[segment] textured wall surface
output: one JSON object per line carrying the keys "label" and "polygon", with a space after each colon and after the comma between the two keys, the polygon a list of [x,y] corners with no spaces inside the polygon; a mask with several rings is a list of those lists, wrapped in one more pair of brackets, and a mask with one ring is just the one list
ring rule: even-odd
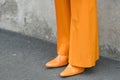
{"label": "textured wall surface", "polygon": [[55,42],[56,29],[55,26],[55,19],[54,4],[53,0],[0,0],[0,28],[1,28],[14,31],[24,34],[36,37],[37,38],[39,38],[47,40],[54,42]]}
{"label": "textured wall surface", "polygon": [[99,16],[99,39],[101,51],[101,54],[105,56],[120,60],[120,7],[119,3],[120,5],[120,0],[98,0]]}
{"label": "textured wall surface", "polygon": [[[21,33],[27,35],[31,36],[45,40],[47,40],[54,43],[56,42],[56,30],[55,15],[54,4],[54,0],[0,0],[0,28],[9,30]],[[101,55],[115,59],[120,60],[120,25],[119,27],[120,23],[120,0],[98,0],[98,4],[99,20],[99,40],[101,52]]]}

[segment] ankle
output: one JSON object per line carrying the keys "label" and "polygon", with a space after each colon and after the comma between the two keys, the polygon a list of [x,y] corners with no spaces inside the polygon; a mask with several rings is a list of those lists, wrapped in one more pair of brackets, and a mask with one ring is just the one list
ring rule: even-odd
{"label": "ankle", "polygon": [[64,60],[68,60],[68,56],[60,55],[57,56],[57,57],[62,60],[63,59]]}
{"label": "ankle", "polygon": [[75,66],[70,64],[68,65],[75,68],[86,69],[83,67]]}
{"label": "ankle", "polygon": [[68,58],[68,56],[64,55],[57,54],[59,55],[56,55],[60,57],[64,57]]}

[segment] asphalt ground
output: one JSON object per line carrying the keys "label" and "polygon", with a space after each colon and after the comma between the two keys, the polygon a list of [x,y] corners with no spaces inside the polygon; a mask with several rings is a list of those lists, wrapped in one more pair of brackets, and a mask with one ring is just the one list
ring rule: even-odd
{"label": "asphalt ground", "polygon": [[48,69],[45,67],[45,63],[56,56],[56,44],[55,44],[45,41],[31,37],[20,34],[13,32],[8,31],[0,29],[0,80],[120,80],[120,61],[116,61],[108,58],[102,57],[100,55],[100,59],[97,63],[95,67],[88,69],[82,74],[77,75],[75,76],[63,78],[59,76],[59,73],[65,69],[65,67],[58,68],[52,69]]}

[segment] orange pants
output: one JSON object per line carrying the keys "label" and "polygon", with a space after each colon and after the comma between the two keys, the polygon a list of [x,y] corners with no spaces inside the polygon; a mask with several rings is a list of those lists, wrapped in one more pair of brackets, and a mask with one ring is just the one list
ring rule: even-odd
{"label": "orange pants", "polygon": [[97,8],[97,4],[96,0],[55,0],[56,15],[57,25],[57,51],[59,55],[63,55],[68,56],[69,62],[72,65],[80,67],[90,67],[95,66],[96,60],[100,59],[99,58],[99,54],[98,39],[98,29]]}

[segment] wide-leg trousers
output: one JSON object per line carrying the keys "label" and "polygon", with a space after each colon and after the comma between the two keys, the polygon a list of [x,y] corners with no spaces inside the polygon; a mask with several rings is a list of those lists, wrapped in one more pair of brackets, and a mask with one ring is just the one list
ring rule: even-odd
{"label": "wide-leg trousers", "polygon": [[97,5],[97,1],[95,0],[55,0],[56,19],[57,25],[57,53],[60,55],[68,56],[69,64],[80,67],[86,67],[84,68],[95,66],[96,62],[99,58],[99,54],[98,39],[98,28]]}

